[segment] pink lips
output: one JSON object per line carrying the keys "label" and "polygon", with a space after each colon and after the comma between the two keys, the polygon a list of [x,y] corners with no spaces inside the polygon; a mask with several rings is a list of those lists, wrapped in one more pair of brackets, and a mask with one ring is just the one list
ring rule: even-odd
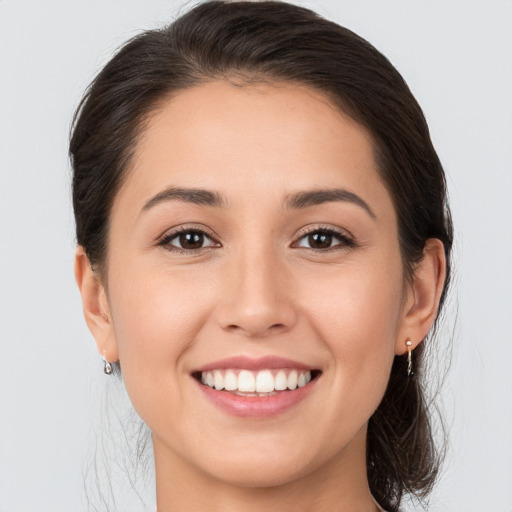
{"label": "pink lips", "polygon": [[[315,387],[317,378],[313,380],[304,386],[293,390],[278,391],[266,396],[242,396],[229,392],[214,389],[201,383],[195,378],[198,387],[212,403],[228,414],[240,417],[250,417],[254,418],[275,416],[283,413],[297,405],[308,396]],[[195,370],[195,374],[212,370],[233,369],[244,369],[254,371],[290,368],[300,370],[313,370],[312,367],[292,360],[279,357],[269,356],[256,359],[243,356],[238,356],[209,363]]]}
{"label": "pink lips", "polygon": [[209,363],[195,370],[196,372],[200,372],[218,369],[224,369],[237,368],[255,371],[270,369],[291,368],[301,370],[312,370],[311,366],[306,365],[293,360],[274,356],[268,356],[256,359],[243,356],[238,356]]}

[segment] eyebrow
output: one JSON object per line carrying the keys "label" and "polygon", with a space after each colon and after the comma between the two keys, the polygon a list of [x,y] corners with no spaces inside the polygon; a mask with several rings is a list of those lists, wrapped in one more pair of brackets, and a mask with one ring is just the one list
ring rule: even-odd
{"label": "eyebrow", "polygon": [[147,210],[163,202],[172,201],[180,201],[200,205],[214,207],[222,207],[226,202],[223,196],[217,192],[201,189],[191,188],[169,187],[156,195],[146,202],[142,209],[142,212]]}
{"label": "eyebrow", "polygon": [[[314,190],[302,191],[287,195],[284,204],[287,209],[302,209],[323,204],[329,202],[348,202],[356,205],[362,208],[375,220],[376,216],[366,201],[356,194],[345,189],[318,189]],[[180,201],[198,205],[221,208],[227,204],[227,202],[223,195],[217,192],[204,189],[175,187],[169,187],[154,196],[146,202],[142,209],[142,212],[146,211],[161,203],[169,201]]]}
{"label": "eyebrow", "polygon": [[285,201],[285,207],[292,209],[301,209],[323,204],[329,202],[348,202],[356,205],[364,209],[373,220],[377,217],[366,201],[356,194],[345,189],[316,189],[318,190],[302,191],[288,195]]}

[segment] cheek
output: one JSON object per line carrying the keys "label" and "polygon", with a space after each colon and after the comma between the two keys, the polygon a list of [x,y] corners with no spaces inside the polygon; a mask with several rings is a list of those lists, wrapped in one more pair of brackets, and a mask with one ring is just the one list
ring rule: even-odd
{"label": "cheek", "polygon": [[330,350],[332,363],[335,367],[333,389],[342,390],[354,399],[356,404],[361,400],[369,400],[368,407],[374,409],[378,404],[385,390],[394,356],[394,349],[401,321],[403,295],[401,267],[391,268],[384,265],[375,265],[340,270],[334,278],[324,281],[326,285],[321,293],[311,294],[307,297],[309,311],[318,336]]}
{"label": "cheek", "polygon": [[[157,401],[155,390],[173,389],[177,390],[181,384],[179,377],[182,357],[193,344],[210,309],[211,300],[207,285],[197,282],[192,273],[186,271],[170,273],[168,269],[151,269],[124,264],[116,268],[109,276],[109,295],[115,335],[125,386],[136,409],[141,413],[141,408],[149,407],[148,397],[153,397],[153,402]],[[168,397],[160,397],[160,403],[169,403]],[[126,275],[132,276],[130,280],[125,279]]]}
{"label": "cheek", "polygon": [[324,327],[327,337],[331,333],[341,341],[357,338],[365,339],[364,345],[373,344],[389,339],[395,333],[400,321],[403,297],[402,274],[401,268],[397,266],[393,267],[386,260],[372,265],[353,264],[337,268],[330,274],[323,277],[312,275],[303,292],[303,301],[305,306],[318,320],[317,324]]}

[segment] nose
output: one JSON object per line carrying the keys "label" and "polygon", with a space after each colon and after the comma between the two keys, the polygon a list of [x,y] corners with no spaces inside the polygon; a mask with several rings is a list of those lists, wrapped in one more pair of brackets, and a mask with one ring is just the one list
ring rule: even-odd
{"label": "nose", "polygon": [[230,263],[229,277],[223,290],[224,296],[218,309],[218,320],[221,327],[226,330],[251,338],[262,338],[287,331],[293,327],[297,320],[297,315],[293,300],[293,282],[284,262],[270,252],[259,251],[258,253],[242,254],[235,261]]}

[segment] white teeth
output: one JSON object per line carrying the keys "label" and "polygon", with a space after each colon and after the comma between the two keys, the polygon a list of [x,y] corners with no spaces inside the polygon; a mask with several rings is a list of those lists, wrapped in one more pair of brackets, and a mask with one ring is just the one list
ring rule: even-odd
{"label": "white teeth", "polygon": [[298,380],[298,375],[297,371],[294,370],[288,375],[287,384],[288,389],[293,390],[297,388]]}
{"label": "white teeth", "polygon": [[224,390],[247,396],[267,396],[277,391],[294,390],[303,387],[309,383],[312,379],[310,371],[284,370],[264,370],[258,372],[254,372],[247,370],[215,370],[202,372],[200,377],[201,383],[219,391]]}
{"label": "white teeth", "polygon": [[274,384],[275,390],[282,391],[287,389],[287,378],[286,374],[283,370],[279,370],[275,377],[275,382]]}
{"label": "white teeth", "polygon": [[311,372],[307,371],[309,372],[301,373],[299,374],[298,381],[298,387],[302,387],[309,383],[311,380]]}
{"label": "white teeth", "polygon": [[262,392],[270,392],[274,391],[274,378],[269,370],[266,370],[258,372],[256,380],[256,391],[261,393]]}
{"label": "white teeth", "polygon": [[224,389],[224,378],[221,372],[217,370],[214,373],[214,386],[216,390],[220,390]]}
{"label": "white teeth", "polygon": [[238,389],[238,379],[236,375],[233,371],[227,371],[224,378],[224,385],[226,390],[231,391]]}
{"label": "white teeth", "polygon": [[238,376],[238,390],[242,392],[254,392],[256,389],[256,382],[254,376],[251,371],[245,370],[241,370]]}

